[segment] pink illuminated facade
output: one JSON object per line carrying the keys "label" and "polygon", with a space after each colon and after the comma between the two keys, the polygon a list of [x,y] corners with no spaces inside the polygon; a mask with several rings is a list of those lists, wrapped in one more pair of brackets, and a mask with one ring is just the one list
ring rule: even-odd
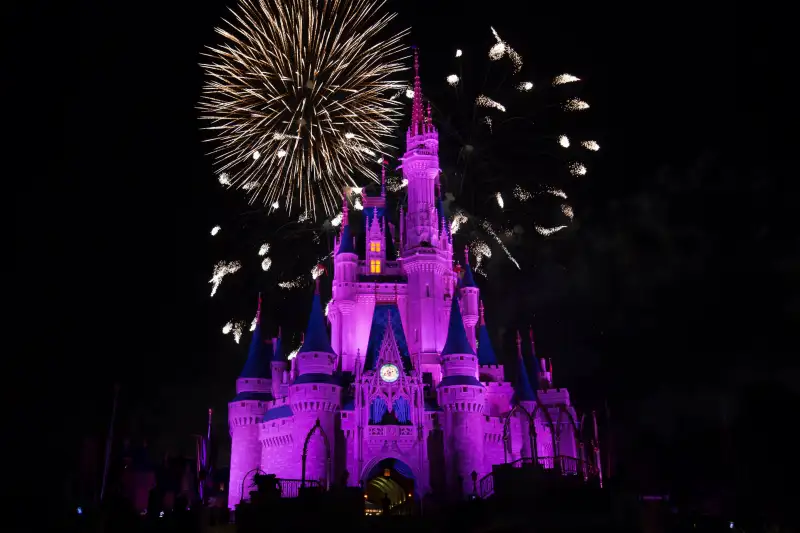
{"label": "pink illuminated facade", "polygon": [[600,453],[579,444],[580,427],[566,389],[552,387],[552,371],[535,354],[532,332],[524,347],[518,333],[515,381],[507,381],[503,365],[498,363],[485,325],[483,305],[466,256],[454,257],[453,241],[440,201],[438,133],[423,105],[417,57],[413,107],[401,168],[408,187],[407,206],[401,207],[398,227],[386,217],[385,179],[380,196],[364,196],[363,242],[356,243],[345,203],[340,235],[335,244],[331,302],[325,319],[318,290],[315,294],[303,345],[292,362],[284,359],[279,338],[264,339],[259,322],[254,332],[249,360],[236,385],[237,396],[229,405],[229,423],[232,442],[229,505],[232,509],[252,491],[248,478],[259,470],[286,479],[302,479],[305,447],[305,479],[325,484],[366,485],[390,471],[412,481],[414,495],[431,494],[454,498],[480,493],[479,482],[492,471],[492,465],[528,459],[575,474],[590,454],[592,460]]}

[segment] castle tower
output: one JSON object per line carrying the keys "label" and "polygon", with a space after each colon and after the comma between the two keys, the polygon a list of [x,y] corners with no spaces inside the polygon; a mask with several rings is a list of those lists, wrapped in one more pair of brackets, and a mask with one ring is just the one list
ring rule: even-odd
{"label": "castle tower", "polygon": [[[522,350],[522,343],[519,331],[517,331],[516,341],[517,343],[517,377],[515,389],[514,402],[519,404],[530,413],[534,412],[536,405],[536,396],[530,382],[528,370],[523,359]],[[534,456],[531,447],[530,431],[531,431],[528,418],[523,414],[517,416],[519,423],[519,434],[518,439],[521,444],[519,454],[520,458],[531,458]]]}
{"label": "castle tower", "polygon": [[229,404],[228,416],[231,439],[231,456],[229,490],[229,507],[234,508],[243,498],[248,498],[249,485],[245,483],[244,494],[242,494],[242,484],[245,477],[261,465],[261,448],[258,437],[258,425],[267,409],[266,402],[272,400],[272,381],[270,375],[270,364],[272,357],[272,340],[264,338],[261,321],[261,298],[259,294],[256,323],[249,349],[247,361],[236,383],[236,395]]}
{"label": "castle tower", "polygon": [[273,351],[271,363],[270,362],[272,381],[271,379],[272,389],[273,398],[282,398],[288,396],[289,365],[285,355],[283,354],[282,341],[279,327],[279,335],[272,340]]}
{"label": "castle tower", "polygon": [[352,371],[355,351],[352,347],[357,345],[353,329],[346,326],[350,321],[357,297],[356,283],[358,272],[358,257],[351,228],[349,222],[349,213],[346,195],[344,195],[340,238],[335,243],[334,267],[332,289],[332,301],[329,307],[328,316],[331,323],[331,333],[332,347],[341,359],[342,371]]}
{"label": "castle tower", "polygon": [[438,403],[445,413],[444,428],[445,464],[447,485],[454,494],[468,495],[473,493],[472,472],[480,476],[484,474],[484,387],[476,377],[478,366],[478,359],[474,352],[465,332],[461,311],[456,293],[452,301],[447,338],[441,357],[443,370],[443,377],[437,388]]}
{"label": "castle tower", "polygon": [[504,382],[504,371],[503,366],[498,364],[497,358],[493,348],[487,327],[486,327],[483,302],[481,300],[479,309],[480,313],[480,323],[478,335],[477,355],[479,364],[479,380],[483,382]]}
{"label": "castle tower", "polygon": [[[302,461],[303,444],[307,436],[318,421],[327,439],[327,446],[323,437],[317,432],[309,441],[306,463],[306,479],[319,481],[323,484],[332,481],[333,460],[335,456],[336,414],[341,408],[341,397],[342,389],[339,379],[334,374],[337,357],[328,339],[319,293],[319,279],[318,279],[303,343],[296,356],[297,376],[289,388],[289,400],[295,423],[293,434],[295,460],[297,465],[301,465]],[[301,476],[301,469],[298,468],[297,476]]]}
{"label": "castle tower", "polygon": [[474,351],[476,348],[476,331],[475,327],[478,321],[479,313],[480,291],[475,283],[469,260],[469,248],[465,246],[465,264],[463,277],[460,280],[459,286],[461,295],[462,307],[462,313],[464,320],[464,324],[468,339]]}
{"label": "castle tower", "polygon": [[447,331],[445,319],[447,311],[447,302],[445,298],[452,282],[452,252],[446,232],[440,230],[440,218],[437,208],[438,201],[435,186],[440,171],[438,153],[438,133],[432,123],[430,116],[424,117],[419,67],[419,52],[415,50],[414,67],[415,71],[414,97],[411,123],[407,132],[407,146],[402,162],[403,175],[408,181],[408,202],[401,240],[403,244],[402,265],[408,280],[408,292],[407,309],[410,349],[413,355],[419,355],[421,371],[432,375],[434,383],[439,383],[441,369],[438,364],[438,354],[445,342]]}

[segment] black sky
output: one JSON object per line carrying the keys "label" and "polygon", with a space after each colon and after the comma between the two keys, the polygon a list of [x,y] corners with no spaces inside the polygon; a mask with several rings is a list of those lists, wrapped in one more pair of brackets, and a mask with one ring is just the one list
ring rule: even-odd
{"label": "black sky", "polygon": [[[508,331],[535,322],[543,349],[553,354],[559,379],[588,410],[608,400],[624,424],[622,435],[638,435],[642,428],[670,428],[707,406],[715,423],[745,387],[764,381],[785,383],[796,395],[796,369],[785,334],[799,310],[795,293],[785,288],[797,270],[796,239],[776,213],[789,201],[768,160],[769,143],[759,134],[738,151],[742,130],[765,131],[769,118],[744,101],[756,85],[763,56],[737,37],[736,14],[718,1],[699,9],[687,3],[615,5],[599,2],[544,3],[508,2],[467,3],[448,0],[391,2],[423,52],[423,77],[437,75],[456,47],[482,50],[491,24],[531,62],[544,70],[574,72],[584,79],[604,151],[581,198],[579,228],[571,242],[542,246],[517,289],[525,295],[502,326]],[[42,195],[34,184],[16,204],[20,223],[25,225],[23,252],[58,269],[37,266],[60,307],[56,339],[42,339],[48,350],[64,354],[48,367],[70,394],[81,416],[70,422],[76,433],[103,431],[113,380],[123,379],[127,430],[168,435],[172,441],[199,428],[206,405],[217,407],[223,433],[225,404],[246,348],[236,351],[217,333],[219,320],[207,297],[207,280],[214,259],[207,236],[225,202],[205,154],[195,108],[201,86],[200,51],[215,40],[213,29],[226,12],[225,2],[145,2],[84,5],[68,30],[56,22],[65,63],[53,71],[68,82],[58,98],[64,102],[63,132],[52,139],[68,156]],[[289,321],[303,323],[302,305]],[[31,320],[40,314],[32,302]]]}

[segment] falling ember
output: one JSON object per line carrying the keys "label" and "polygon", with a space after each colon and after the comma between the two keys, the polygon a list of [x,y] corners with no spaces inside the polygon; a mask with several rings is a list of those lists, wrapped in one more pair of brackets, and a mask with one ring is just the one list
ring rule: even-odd
{"label": "falling ember", "polygon": [[407,98],[412,99],[413,99],[414,95],[414,93],[413,89],[407,88],[405,92]]}
{"label": "falling ember", "polygon": [[276,154],[278,158],[282,158],[286,157],[287,153],[286,150],[282,149],[279,149]]}
{"label": "falling ember", "polygon": [[486,115],[483,119],[483,122],[488,126],[490,133],[493,133],[493,123],[491,117],[487,116]]}
{"label": "falling ember", "polygon": [[504,208],[504,201],[500,192],[495,193],[495,197],[499,207],[502,209]]}
{"label": "falling ember", "polygon": [[258,183],[254,181],[246,183],[240,187],[246,191],[252,190],[254,188],[258,185]]}
{"label": "falling ember", "polygon": [[481,225],[488,234],[493,237],[495,241],[499,244],[510,260],[514,263],[517,268],[521,270],[521,268],[519,264],[501,240],[497,235],[491,226],[489,222],[484,220]]}
{"label": "falling ember", "polygon": [[459,81],[459,77],[455,74],[452,74],[447,76],[446,80],[448,84],[454,87],[458,85]]}
{"label": "falling ember", "polygon": [[549,236],[567,227],[568,226],[562,225],[550,228],[546,228],[538,225],[534,227],[538,233],[544,236]]}
{"label": "falling ember", "polygon": [[561,212],[571,220],[573,219],[574,215],[574,214],[573,210],[571,206],[567,204],[561,204]]}
{"label": "falling ember", "polygon": [[462,56],[463,54],[462,50],[461,49],[457,49],[455,53],[455,57],[457,58]]}
{"label": "falling ember", "polygon": [[569,148],[570,144],[569,138],[565,135],[560,135],[558,138],[558,144],[564,148]]}
{"label": "falling ember", "polygon": [[240,341],[243,333],[243,329],[245,324],[244,322],[237,322],[233,327],[233,332],[234,341],[238,344]]}
{"label": "falling ember", "polygon": [[218,177],[219,183],[222,185],[230,186],[231,182],[227,173],[223,172]]}
{"label": "falling ember", "polygon": [[261,267],[263,271],[267,271],[271,268],[272,262],[271,258],[267,257],[265,258],[264,258],[261,264]]}
{"label": "falling ember", "polygon": [[219,226],[214,226],[211,230],[210,232],[212,236],[214,236],[218,234],[221,229],[221,227]]}
{"label": "falling ember", "polygon": [[251,323],[249,330],[251,332],[255,330],[257,324],[258,316],[254,317]]}
{"label": "falling ember", "polygon": [[309,216],[307,212],[303,212],[298,218],[298,222],[302,222],[300,223],[307,221],[309,218]]}
{"label": "falling ember", "polygon": [[259,159],[261,155],[259,151],[257,149],[252,155],[253,160],[257,160]]}
{"label": "falling ember", "polygon": [[237,261],[227,262],[221,261],[215,265],[212,277],[209,281],[212,285],[211,296],[213,297],[216,293],[222,281],[225,276],[236,272],[241,268],[241,264]]}
{"label": "falling ember", "polygon": [[325,306],[324,313],[325,316],[328,316],[331,303],[331,301],[328,301]]}
{"label": "falling ember", "polygon": [[451,222],[450,227],[450,231],[451,235],[456,234],[460,228],[460,226],[468,221],[468,217],[464,213],[459,211],[455,213]]}
{"label": "falling ember", "polygon": [[555,86],[562,85],[568,83],[580,81],[580,78],[577,77],[567,73],[556,76],[553,80],[552,85]]}
{"label": "falling ember", "polygon": [[225,324],[222,329],[222,333],[227,335],[228,334],[230,333],[233,327],[233,323],[231,322],[229,322]]}
{"label": "falling ember", "polygon": [[304,285],[304,276],[299,276],[292,281],[279,282],[278,285],[279,288],[290,290],[293,289],[298,288]]}
{"label": "falling ember", "polygon": [[514,197],[521,202],[529,201],[532,197],[532,194],[528,191],[519,185],[515,185],[513,192]]}
{"label": "falling ember", "polygon": [[563,190],[552,188],[548,188],[546,192],[554,196],[559,197],[563,199],[567,199],[567,195],[566,194]]}
{"label": "falling ember", "polygon": [[499,37],[498,33],[492,28],[490,28],[497,42],[496,44],[492,46],[489,52],[489,60],[496,61],[500,59],[507,54],[513,65],[515,74],[521,70],[523,63],[521,56],[518,53]]}
{"label": "falling ember", "polygon": [[270,249],[270,245],[267,243],[265,243],[260,246],[258,253],[259,256],[264,256],[268,253]]}
{"label": "falling ember", "polygon": [[280,201],[276,200],[271,204],[271,207],[274,209],[278,209],[280,206],[279,202]]}
{"label": "falling ember", "polygon": [[354,209],[357,210],[363,210],[363,204],[362,204],[360,199],[356,199],[354,203]]}
{"label": "falling ember", "polygon": [[387,189],[391,192],[397,192],[402,189],[408,185],[408,179],[404,178],[402,180],[395,177],[392,177],[387,180]]}
{"label": "falling ember", "polygon": [[325,267],[321,264],[316,264],[311,270],[312,279],[316,280],[320,276],[325,273]]}
{"label": "falling ember", "polygon": [[571,98],[564,103],[564,109],[567,111],[576,111],[585,110],[589,108],[589,104],[582,100],[577,98]]}
{"label": "falling ember", "polygon": [[582,176],[586,174],[587,170],[585,166],[581,163],[577,162],[572,162],[569,166],[570,171],[573,175],[578,176]]}
{"label": "falling ember", "polygon": [[528,92],[532,90],[534,88],[534,84],[529,81],[525,81],[527,82],[522,82],[517,85],[517,89],[524,92]]}
{"label": "falling ember", "polygon": [[343,213],[339,212],[336,216],[331,219],[331,224],[332,226],[337,227],[341,224],[343,217]]}
{"label": "falling ember", "polygon": [[498,42],[490,48],[489,57],[492,61],[496,61],[500,59],[505,55],[506,45],[502,42]]}
{"label": "falling ember", "polygon": [[596,141],[590,140],[588,141],[582,141],[581,144],[585,149],[592,151],[599,151],[600,147],[598,143]]}
{"label": "falling ember", "polygon": [[501,104],[489,98],[484,95],[479,95],[476,99],[476,105],[483,107],[493,108],[497,109],[502,112],[506,112],[506,108]]}
{"label": "falling ember", "polygon": [[294,359],[297,355],[301,347],[298,347],[289,353],[287,359],[290,360]]}

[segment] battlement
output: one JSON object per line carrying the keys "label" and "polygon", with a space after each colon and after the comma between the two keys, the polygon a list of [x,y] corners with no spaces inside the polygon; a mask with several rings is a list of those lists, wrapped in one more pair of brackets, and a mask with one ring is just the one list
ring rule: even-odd
{"label": "battlement", "polygon": [[[501,381],[493,381],[491,382],[482,382],[486,388],[486,394],[513,394],[514,392],[513,384],[509,382]],[[482,373],[486,366],[479,367]],[[501,371],[503,367],[500,365]]]}
{"label": "battlement", "polygon": [[491,386],[496,389],[499,386],[505,386],[512,390],[514,389],[510,383],[505,383],[504,370],[503,365],[480,365],[478,371],[479,375],[479,379],[487,387]]}
{"label": "battlement", "polygon": [[467,354],[465,355],[447,355],[441,356],[441,363],[445,376],[473,376],[474,378],[478,362],[477,356]]}
{"label": "battlement", "polygon": [[300,375],[307,374],[330,374],[333,370],[336,358],[334,354],[322,352],[301,352],[296,355],[297,366],[297,370]]}
{"label": "battlement", "polygon": [[272,401],[266,402],[267,411],[275,407],[279,407],[285,405],[289,405],[289,401],[288,398],[284,397],[285,398],[279,398]]}
{"label": "battlement", "polygon": [[438,403],[444,411],[476,413],[482,413],[484,409],[485,398],[484,397],[484,391],[482,387],[463,385],[456,385],[440,387],[437,391]]}
{"label": "battlement", "polygon": [[568,390],[565,388],[552,388],[554,389],[540,390],[538,393],[539,400],[543,406],[549,406],[557,404],[562,404],[568,406],[570,405],[570,398]]}
{"label": "battlement", "polygon": [[271,379],[267,378],[241,378],[241,377],[236,380],[236,393],[238,394],[244,392],[263,392],[267,393],[271,392]]}

